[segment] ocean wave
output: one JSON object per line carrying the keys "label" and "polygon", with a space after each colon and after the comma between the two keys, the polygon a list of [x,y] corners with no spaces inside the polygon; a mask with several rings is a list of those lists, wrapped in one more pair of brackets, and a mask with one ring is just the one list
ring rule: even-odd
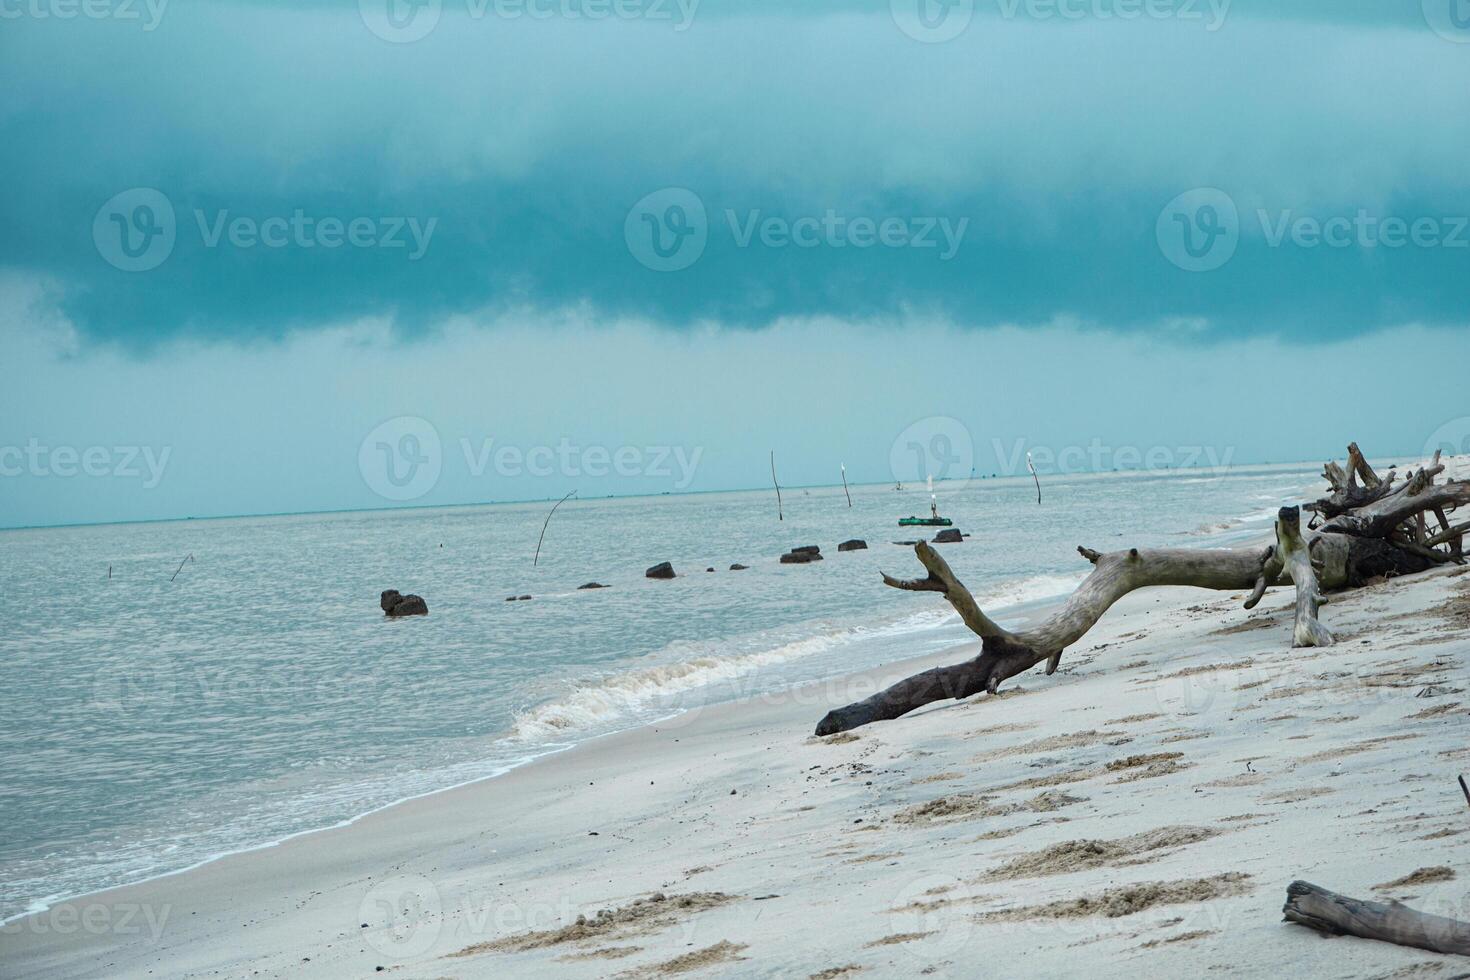
{"label": "ocean wave", "polygon": [[[737,641],[720,641],[708,652],[686,657],[668,663],[669,650],[649,657],[654,661],[589,681],[548,702],[518,714],[512,722],[511,736],[515,741],[544,743],[615,726],[620,722],[647,721],[651,712],[666,712],[690,707],[679,703],[680,695],[750,676],[761,670],[812,657],[852,643],[909,635],[939,629],[959,622],[959,616],[947,607],[909,614],[890,623],[830,628],[803,638],[752,651],[729,650]],[[977,602],[996,613],[1067,594],[1083,579],[1082,575],[1048,574],[1000,584],[978,595]],[[868,665],[853,663],[852,670]]]}
{"label": "ocean wave", "polygon": [[603,727],[618,719],[636,718],[650,707],[685,692],[743,676],[760,669],[823,652],[844,641],[839,635],[819,635],[753,653],[731,655],[709,654],[684,661],[646,666],[623,671],[579,687],[562,698],[518,715],[512,725],[512,738],[523,741],[543,741],[576,731]]}

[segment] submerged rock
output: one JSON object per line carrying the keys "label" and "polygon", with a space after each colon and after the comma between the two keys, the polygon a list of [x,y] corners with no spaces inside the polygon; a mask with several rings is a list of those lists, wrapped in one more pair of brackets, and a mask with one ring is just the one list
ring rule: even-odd
{"label": "submerged rock", "polygon": [[578,587],[580,590],[599,589],[608,588],[609,586],[593,581],[584,584]]}
{"label": "submerged rock", "polygon": [[670,562],[666,561],[655,565],[646,570],[645,575],[647,578],[660,579],[671,579],[675,577],[675,573]]}
{"label": "submerged rock", "polygon": [[818,552],[814,550],[794,550],[785,554],[780,557],[780,562],[784,564],[803,564],[823,560],[823,556]]}
{"label": "submerged rock", "polygon": [[867,550],[868,547],[865,541],[861,539],[851,539],[838,544],[838,551],[843,552],[859,550]]}
{"label": "submerged rock", "polygon": [[963,540],[963,536],[960,530],[956,528],[950,528],[938,532],[932,540],[936,543],[961,543]]}
{"label": "submerged rock", "polygon": [[408,595],[400,595],[397,601],[390,607],[385,609],[386,615],[392,618],[399,618],[409,616],[428,614],[427,604],[423,598],[417,595],[410,594]]}
{"label": "submerged rock", "polygon": [[735,571],[736,570],[746,570],[748,566],[738,563],[734,563],[730,565],[729,570]]}

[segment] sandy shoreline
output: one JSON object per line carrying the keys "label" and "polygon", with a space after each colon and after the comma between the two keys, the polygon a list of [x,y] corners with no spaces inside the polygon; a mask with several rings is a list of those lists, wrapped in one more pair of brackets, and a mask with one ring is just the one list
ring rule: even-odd
{"label": "sandy shoreline", "polygon": [[[1230,594],[1152,589],[1127,597],[1065,659],[1057,676],[1027,675],[1004,697],[945,704],[827,741],[809,737],[822,714],[920,666],[902,663],[752,701],[708,707],[658,726],[605,737],[482,782],[407,802],[338,828],[216,861],[192,871],[63,903],[0,931],[0,971],[6,976],[357,976],[381,973],[406,977],[645,976],[974,975],[979,960],[1036,976],[1076,975],[1079,954],[1096,974],[1304,971],[1337,976],[1452,975],[1451,958],[1356,939],[1329,942],[1279,919],[1286,884],[1297,876],[1358,897],[1398,897],[1437,913],[1470,918],[1470,867],[1462,858],[1470,816],[1454,776],[1469,767],[1463,663],[1470,646],[1470,574],[1453,567],[1339,596],[1325,612],[1341,642],[1318,651],[1289,648],[1291,590],[1276,590],[1251,614]],[[1421,868],[1450,868],[1387,887]],[[963,649],[920,662],[953,662]]]}

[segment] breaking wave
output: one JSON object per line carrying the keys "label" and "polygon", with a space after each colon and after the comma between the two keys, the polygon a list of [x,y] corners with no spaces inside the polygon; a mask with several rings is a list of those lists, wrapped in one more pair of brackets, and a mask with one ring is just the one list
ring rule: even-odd
{"label": "breaking wave", "polygon": [[[729,700],[771,688],[753,683],[730,683],[752,678],[764,670],[812,658],[860,643],[882,644],[887,638],[906,637],[959,625],[959,616],[946,607],[908,615],[894,622],[875,625],[820,627],[814,635],[751,649],[752,638],[684,644],[644,657],[644,664],[585,681],[559,697],[515,716],[510,735],[516,741],[542,743],[646,721],[715,700]],[[994,615],[1071,592],[1084,575],[1039,575],[994,587],[977,595],[977,600]],[[840,659],[840,672],[859,670],[893,658],[893,647],[878,647],[888,655],[868,662],[868,658]],[[708,691],[720,685],[727,685],[718,698],[688,697],[694,692]],[[913,655],[913,646],[906,644],[899,651],[900,658]],[[954,639],[974,639],[967,632]]]}

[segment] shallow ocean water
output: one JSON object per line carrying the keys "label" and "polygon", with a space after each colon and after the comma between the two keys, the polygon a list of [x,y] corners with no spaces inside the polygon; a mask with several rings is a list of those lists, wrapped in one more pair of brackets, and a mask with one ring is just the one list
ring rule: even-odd
{"label": "shallow ocean water", "polygon": [[[554,750],[696,707],[937,651],[973,639],[941,599],[883,588],[878,571],[914,576],[921,569],[909,549],[891,543],[934,532],[896,526],[897,517],[928,512],[928,490],[854,486],[850,509],[840,487],[783,490],[785,520],[778,521],[772,491],[567,501],[550,522],[538,567],[531,559],[549,503],[150,523],[0,532],[0,581],[14,615],[0,641],[7,676],[0,692],[1,919],[70,895],[183,869],[206,859],[341,822],[401,799],[489,776]],[[1029,478],[938,484],[939,509],[972,537],[943,553],[986,608],[1001,619],[1069,590],[1088,570],[1075,547],[1222,546],[1266,531],[1278,506],[1300,500],[1319,468],[1302,464],[1161,473],[1046,477],[1041,507]],[[430,616],[390,622],[378,608],[378,593],[387,587],[425,596]],[[826,560],[808,565],[779,565],[781,551],[819,544]],[[673,581],[646,580],[643,569],[668,559],[679,574]],[[865,538],[870,549],[838,554],[838,541]],[[576,586],[595,580],[612,588],[582,591]]]}

